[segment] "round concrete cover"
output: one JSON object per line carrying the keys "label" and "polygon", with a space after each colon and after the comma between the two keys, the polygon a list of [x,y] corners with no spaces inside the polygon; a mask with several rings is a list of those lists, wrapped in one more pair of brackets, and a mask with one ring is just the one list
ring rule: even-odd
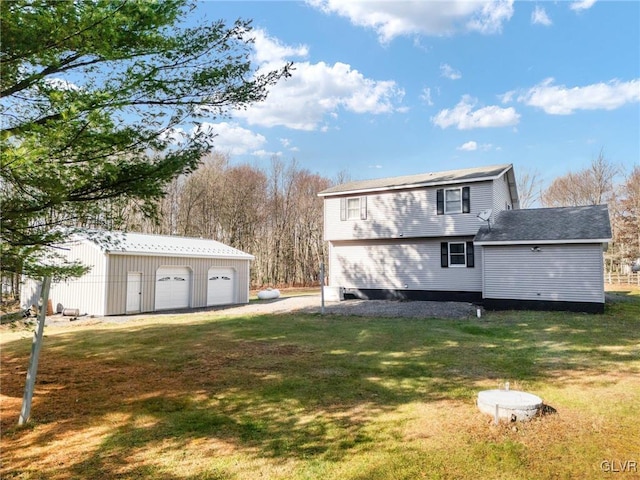
{"label": "round concrete cover", "polygon": [[496,404],[498,407],[498,414],[499,418],[503,418],[521,420],[527,420],[534,417],[543,404],[542,399],[535,395],[525,392],[514,390],[487,390],[479,392],[477,404],[479,409],[484,413],[494,416],[496,411]]}

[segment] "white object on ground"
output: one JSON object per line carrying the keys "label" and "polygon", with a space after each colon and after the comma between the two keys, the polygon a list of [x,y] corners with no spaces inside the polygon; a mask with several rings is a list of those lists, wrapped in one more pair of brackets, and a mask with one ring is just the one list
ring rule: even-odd
{"label": "white object on ground", "polygon": [[259,299],[263,300],[266,299],[274,299],[279,298],[280,294],[279,290],[277,289],[266,289],[268,290],[263,290],[259,291],[257,295]]}
{"label": "white object on ground", "polygon": [[499,390],[487,390],[479,392],[477,401],[477,405],[480,411],[493,416],[496,420],[501,419],[505,419],[511,421],[525,421],[530,420],[537,415],[543,405],[542,399],[535,395],[525,392],[514,390]]}

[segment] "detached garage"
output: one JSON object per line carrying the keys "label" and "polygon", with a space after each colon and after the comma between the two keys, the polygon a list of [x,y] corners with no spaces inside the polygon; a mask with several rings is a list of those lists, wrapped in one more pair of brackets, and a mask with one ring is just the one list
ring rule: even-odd
{"label": "detached garage", "polygon": [[[54,283],[51,288],[50,297],[54,310],[59,312],[66,308],[78,308],[82,314],[97,315],[114,315],[248,303],[249,297],[250,262],[255,258],[251,255],[216,241],[193,238],[114,232],[101,232],[83,237],[77,236],[63,247],[66,256],[70,261],[77,260],[91,267],[91,271],[81,278],[65,282]],[[24,280],[21,298],[24,309],[37,302],[38,284],[32,280]]]}
{"label": "detached garage", "polygon": [[483,267],[482,278],[484,306],[490,309],[521,309],[564,310],[603,313],[605,304],[603,251],[612,237],[607,205],[592,206],[515,210],[499,212],[494,225],[482,228],[475,237],[474,244],[482,248]]}

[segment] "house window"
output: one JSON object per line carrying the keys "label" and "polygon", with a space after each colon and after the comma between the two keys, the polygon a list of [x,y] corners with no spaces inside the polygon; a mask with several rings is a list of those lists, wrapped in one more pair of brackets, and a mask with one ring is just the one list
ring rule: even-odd
{"label": "house window", "polygon": [[449,264],[452,266],[466,266],[466,262],[465,243],[449,243]]}
{"label": "house window", "polygon": [[450,267],[462,267],[473,268],[475,263],[474,254],[474,247],[473,242],[441,242],[441,267],[445,268]]}
{"label": "house window", "polygon": [[462,191],[459,187],[455,189],[449,189],[445,190],[445,213],[462,213]]}
{"label": "house window", "polygon": [[343,198],[340,201],[340,213],[342,221],[349,220],[358,220],[356,219],[366,220],[367,216],[367,207],[366,196],[359,197]]}
{"label": "house window", "polygon": [[470,187],[460,187],[462,188],[438,189],[436,193],[437,215],[461,213],[470,213]]}
{"label": "house window", "polygon": [[360,216],[360,198],[359,197],[355,198],[351,198],[347,199],[347,220],[358,219]]}

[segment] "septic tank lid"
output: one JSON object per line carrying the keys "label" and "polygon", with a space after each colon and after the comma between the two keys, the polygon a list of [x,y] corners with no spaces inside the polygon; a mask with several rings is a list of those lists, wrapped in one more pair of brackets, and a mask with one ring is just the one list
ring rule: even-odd
{"label": "septic tank lid", "polygon": [[506,419],[514,421],[518,421],[529,420],[534,417],[543,406],[543,402],[541,398],[533,394],[520,391],[503,389],[505,390],[488,390],[479,392],[477,403],[479,410],[484,413],[494,416],[496,422],[500,419]]}

